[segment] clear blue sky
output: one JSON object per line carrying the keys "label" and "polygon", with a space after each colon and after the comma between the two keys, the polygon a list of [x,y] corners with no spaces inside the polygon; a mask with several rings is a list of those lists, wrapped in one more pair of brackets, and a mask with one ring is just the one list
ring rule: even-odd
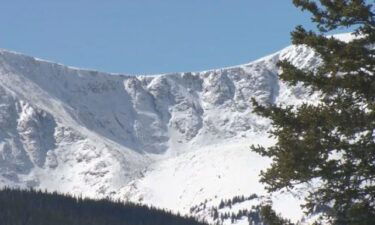
{"label": "clear blue sky", "polygon": [[0,25],[0,48],[17,51],[33,56],[73,66],[93,69],[110,72],[118,72],[130,74],[147,74],[183,71],[196,71],[245,63],[274,52],[290,44],[290,31],[299,23],[309,28],[313,27],[309,18],[309,14],[301,12],[292,5],[291,0],[10,0],[1,2]]}

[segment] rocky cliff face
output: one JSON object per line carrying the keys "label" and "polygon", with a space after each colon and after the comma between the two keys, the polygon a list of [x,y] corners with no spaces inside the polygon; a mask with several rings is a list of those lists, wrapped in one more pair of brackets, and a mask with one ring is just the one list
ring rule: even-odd
{"label": "rocky cliff face", "polygon": [[[296,47],[291,46],[273,55],[248,64],[227,68],[207,71],[148,76],[130,76],[77,69],[3,50],[0,51],[0,185],[40,188],[95,197],[115,196],[154,204],[153,200],[147,201],[147,196],[158,196],[152,185],[142,188],[141,183],[148,175],[160,169],[157,165],[172,161],[173,166],[179,167],[178,159],[185,158],[186,154],[199,156],[199,150],[234,142],[243,143],[247,146],[255,140],[264,138],[269,127],[269,122],[252,114],[251,97],[265,104],[280,103],[297,104],[302,101],[311,99],[303,88],[299,87],[291,89],[279,81],[275,64],[280,58],[287,58],[300,67],[311,67],[319,63],[316,55],[304,46]],[[184,181],[189,181],[189,176],[200,176],[199,170],[207,169],[188,165],[189,169],[198,171],[185,177]],[[199,199],[193,202],[181,201],[177,207],[183,210],[197,203]],[[230,160],[232,155],[236,155],[234,149],[230,148],[227,158],[220,155],[220,160]],[[219,193],[206,188],[203,192],[215,195]],[[169,192],[174,192],[173,186],[166,181],[165,187],[171,186]],[[195,186],[204,185],[205,180],[196,182]],[[161,207],[176,207],[168,202]],[[216,185],[227,185],[230,179]],[[212,160],[211,156],[200,160]],[[228,195],[236,195],[232,189]],[[253,181],[258,177],[247,177]],[[198,165],[203,163],[197,160]]]}

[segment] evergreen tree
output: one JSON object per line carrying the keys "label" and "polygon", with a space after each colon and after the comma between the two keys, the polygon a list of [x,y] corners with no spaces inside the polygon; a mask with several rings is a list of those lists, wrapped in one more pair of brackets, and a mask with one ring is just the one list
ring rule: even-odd
{"label": "evergreen tree", "polygon": [[262,218],[263,222],[264,225],[292,225],[292,223],[288,220],[282,218],[278,215],[276,213],[269,204],[264,206],[260,207],[260,214]]}
{"label": "evergreen tree", "polygon": [[[311,48],[320,56],[322,63],[316,68],[310,70],[297,68],[286,60],[277,63],[281,70],[280,79],[292,86],[301,83],[312,92],[320,93],[321,101],[317,104],[304,104],[297,106],[272,105],[268,106],[262,105],[253,100],[254,112],[271,119],[273,127],[271,134],[277,141],[274,146],[267,148],[260,146],[252,146],[252,150],[273,160],[270,168],[261,172],[261,182],[265,183],[269,192],[287,188],[292,188],[296,185],[319,180],[319,187],[311,191],[306,199],[306,205],[307,213],[313,213],[316,208],[324,206],[330,206],[330,210],[325,212],[324,217],[334,224],[340,225],[359,224],[367,225],[375,224],[375,75],[375,23],[374,8],[370,3],[375,1],[357,0],[293,0],[294,5],[312,14],[312,21],[316,23],[319,32],[308,31],[299,25],[292,33],[292,40],[294,45],[305,45]],[[327,32],[334,31],[341,28],[350,28],[354,30],[355,38],[349,42],[345,42],[326,36]]]}

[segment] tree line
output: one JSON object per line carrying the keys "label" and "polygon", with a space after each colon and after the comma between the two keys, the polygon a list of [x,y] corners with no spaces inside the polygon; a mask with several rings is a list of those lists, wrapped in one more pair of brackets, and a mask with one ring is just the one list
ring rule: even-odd
{"label": "tree line", "polygon": [[74,197],[62,194],[54,193],[49,193],[37,190],[24,190],[4,188],[0,192],[0,224],[5,225],[77,225],[164,225],[168,224],[179,225],[205,225],[205,223],[196,221],[193,217],[185,217],[173,214],[170,212],[152,207],[142,205],[133,203],[126,203],[119,201],[113,201],[106,199],[102,199],[98,200],[79,197]]}

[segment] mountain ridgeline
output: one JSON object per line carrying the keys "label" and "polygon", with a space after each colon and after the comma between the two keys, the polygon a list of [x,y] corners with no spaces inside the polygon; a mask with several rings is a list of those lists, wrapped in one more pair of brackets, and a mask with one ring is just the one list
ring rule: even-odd
{"label": "mountain ridgeline", "polygon": [[[79,194],[84,190],[90,196],[109,196],[138,177],[141,172],[156,160],[154,155],[178,155],[189,150],[238,138],[246,139],[250,134],[267,130],[268,124],[252,115],[251,97],[256,97],[260,102],[271,103],[278,101],[295,101],[304,96],[304,90],[287,90],[279,83],[275,64],[279,58],[292,58],[302,66],[310,66],[316,63],[314,53],[303,47],[292,47],[270,57],[251,63],[231,68],[192,73],[181,73],[153,76],[129,76],[77,69],[2,50],[0,56],[0,184],[13,186],[42,188]],[[52,179],[44,179],[45,175]]]}

